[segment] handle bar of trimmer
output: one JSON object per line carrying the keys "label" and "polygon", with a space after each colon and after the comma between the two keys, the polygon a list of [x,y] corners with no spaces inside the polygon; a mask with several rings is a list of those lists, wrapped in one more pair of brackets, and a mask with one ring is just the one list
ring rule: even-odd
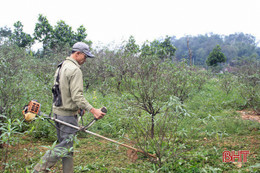
{"label": "handle bar of trimmer", "polygon": [[85,129],[80,128],[82,127],[75,126],[66,122],[60,120],[49,116],[43,113],[44,112],[39,112],[39,115],[43,116],[50,119],[54,121],[65,125],[71,127],[80,131],[80,130],[84,130],[83,131],[90,134],[101,138],[117,144],[128,148],[134,150],[134,151],[143,153],[149,156],[157,159],[157,157],[156,156],[149,153],[147,153],[139,149],[137,149],[128,145],[124,144],[114,140],[98,134],[87,130]]}
{"label": "handle bar of trimmer", "polygon": [[[96,118],[94,118],[90,123],[83,127],[84,130],[87,129],[93,125],[98,119]],[[102,107],[101,110],[103,113],[107,113],[107,111],[106,107]],[[80,111],[81,116],[80,114],[81,118],[83,114],[83,110],[80,110]]]}

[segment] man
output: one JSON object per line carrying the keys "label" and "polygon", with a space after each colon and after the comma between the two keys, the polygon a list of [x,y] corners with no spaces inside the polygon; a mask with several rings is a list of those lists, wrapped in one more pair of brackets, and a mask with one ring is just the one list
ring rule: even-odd
{"label": "man", "polygon": [[[53,111],[54,117],[58,119],[77,126],[78,124],[77,118],[77,114],[80,109],[83,110],[83,115],[85,112],[85,110],[89,111],[93,114],[95,118],[100,119],[105,115],[100,109],[96,109],[84,98],[83,93],[83,81],[82,72],[80,69],[80,65],[84,64],[87,58],[94,58],[94,55],[90,51],[88,45],[82,42],[75,43],[73,46],[71,55],[63,62],[59,70],[59,67],[55,74],[54,84],[58,86],[60,102],[57,104],[54,97]],[[48,172],[48,169],[55,165],[56,162],[62,157],[62,165],[64,173],[73,173],[73,147],[73,137],[77,130],[62,124],[56,122],[57,130],[57,135],[59,144],[52,150],[47,151],[38,164],[34,168],[34,173],[41,172]]]}

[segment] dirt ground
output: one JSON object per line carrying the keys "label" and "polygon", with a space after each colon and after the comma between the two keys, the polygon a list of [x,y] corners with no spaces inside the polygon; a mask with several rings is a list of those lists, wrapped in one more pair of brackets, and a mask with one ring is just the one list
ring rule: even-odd
{"label": "dirt ground", "polygon": [[236,111],[241,114],[242,119],[254,121],[258,121],[260,124],[260,115],[258,115],[253,111],[241,110],[243,111]]}

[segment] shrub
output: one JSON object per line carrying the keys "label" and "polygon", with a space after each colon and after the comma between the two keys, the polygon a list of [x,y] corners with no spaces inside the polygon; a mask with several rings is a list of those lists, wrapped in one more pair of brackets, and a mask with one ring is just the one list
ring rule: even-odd
{"label": "shrub", "polygon": [[245,100],[244,105],[241,105],[245,108],[250,108],[254,110],[258,114],[260,114],[260,73],[259,62],[251,62],[251,63],[243,65],[237,68],[236,69],[234,73],[238,78],[238,82],[237,85],[239,89],[240,93],[240,94],[244,99]]}
{"label": "shrub", "polygon": [[158,159],[155,164],[160,168],[172,161],[181,157],[181,153],[185,147],[182,139],[185,138],[185,130],[181,128],[183,119],[190,116],[184,108],[178,98],[174,97],[170,97],[169,101],[164,103],[164,105],[161,110],[154,119],[154,133],[152,134],[150,133],[150,129],[152,122],[148,119],[150,119],[150,115],[146,113],[142,113],[142,116],[131,109],[128,110],[129,118],[131,123],[130,126],[132,129],[130,138],[135,142],[137,146],[143,150],[143,151],[150,152],[156,155]]}

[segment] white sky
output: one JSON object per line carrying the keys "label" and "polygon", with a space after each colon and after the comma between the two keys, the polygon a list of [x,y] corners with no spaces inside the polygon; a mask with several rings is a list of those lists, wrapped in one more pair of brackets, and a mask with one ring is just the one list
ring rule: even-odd
{"label": "white sky", "polygon": [[82,24],[87,30],[88,37],[95,45],[99,42],[106,44],[113,42],[118,43],[129,38],[130,35],[133,35],[138,43],[140,44],[147,40],[151,41],[167,35],[181,37],[187,35],[197,35],[212,32],[216,34],[225,35],[241,32],[251,34],[256,37],[258,42],[260,39],[260,0],[69,0],[6,0],[1,2],[0,11],[0,27],[7,26],[12,27],[15,22],[19,20],[24,26],[24,32],[32,34],[39,14],[46,16],[52,26],[56,25],[57,21],[64,20],[66,24],[70,25],[74,31]]}

